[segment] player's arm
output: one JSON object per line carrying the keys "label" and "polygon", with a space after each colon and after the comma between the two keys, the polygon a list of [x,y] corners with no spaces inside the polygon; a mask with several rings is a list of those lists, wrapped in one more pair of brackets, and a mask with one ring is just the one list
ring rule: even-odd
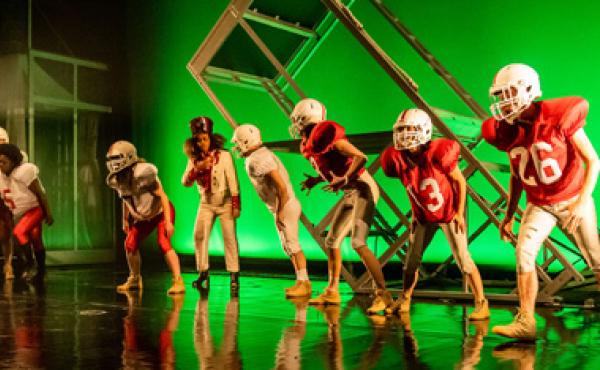
{"label": "player's arm", "polygon": [[190,159],[189,158],[182,179],[182,185],[188,187],[192,186],[197,177],[197,175],[195,167],[192,160]]}
{"label": "player's arm", "polygon": [[128,206],[124,203],[126,202],[122,200],[121,202],[122,208],[122,228],[125,233],[129,233],[129,210]]}
{"label": "player's arm", "polygon": [[511,175],[509,184],[508,201],[507,200],[508,205],[507,209],[506,214],[500,225],[500,234],[502,239],[506,241],[514,237],[513,231],[514,215],[517,209],[523,188],[523,184],[518,177],[518,175],[514,173],[511,166]]}
{"label": "player's arm", "polygon": [[232,157],[230,153],[225,151],[226,152],[222,152],[221,161],[223,161],[226,180],[232,197],[232,216],[236,219],[240,216],[241,212],[241,202],[239,184],[236,168],[233,162]]}
{"label": "player's arm", "polygon": [[45,215],[47,225],[52,225],[54,221],[50,207],[47,198],[46,194],[37,178],[32,181],[28,187],[29,190],[34,194],[38,201]]}
{"label": "player's arm", "polygon": [[600,161],[597,154],[583,128],[579,128],[572,137],[572,141],[576,149],[580,154],[585,165],[585,171],[583,185],[578,199],[568,207],[570,214],[564,222],[563,226],[568,232],[573,233],[579,225],[585,213],[584,209],[585,203],[589,200],[596,185],[600,168]]}
{"label": "player's arm", "polygon": [[348,183],[349,179],[357,173],[364,165],[367,161],[367,156],[347,140],[337,140],[334,144],[335,149],[339,151],[344,156],[352,158],[352,162],[348,170],[343,176],[335,176],[332,172],[332,180],[328,186],[329,189],[334,190]]}
{"label": "player's arm", "polygon": [[168,198],[161,184],[157,180],[153,194],[160,198],[161,204],[163,211],[163,216],[165,224],[165,228],[166,236],[169,237],[173,236],[174,228],[173,223],[171,217],[170,207],[170,203]]}
{"label": "player's arm", "polygon": [[464,213],[466,201],[466,181],[459,167],[456,165],[449,175],[453,182],[454,188],[458,190],[458,206],[457,212],[454,218],[456,221],[457,232],[465,232],[465,220]]}
{"label": "player's arm", "polygon": [[277,191],[276,195],[278,200],[278,208],[276,211],[276,220],[278,227],[283,228],[284,226],[283,221],[283,216],[282,212],[285,205],[289,200],[289,196],[284,182],[282,178],[277,170],[273,170],[266,174],[272,181]]}

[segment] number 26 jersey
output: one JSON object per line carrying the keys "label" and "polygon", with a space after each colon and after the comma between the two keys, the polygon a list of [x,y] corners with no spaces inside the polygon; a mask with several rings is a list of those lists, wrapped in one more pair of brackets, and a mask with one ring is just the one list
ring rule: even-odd
{"label": "number 26 jersey", "polygon": [[490,118],[482,124],[482,134],[486,141],[499,149],[508,153],[512,173],[519,178],[526,193],[528,202],[541,206],[553,204],[573,198],[580,193],[583,184],[584,174],[583,161],[572,140],[572,136],[585,125],[585,121],[588,111],[588,103],[585,99],[578,97],[566,97],[535,102],[538,113],[533,124],[521,123],[510,124]]}

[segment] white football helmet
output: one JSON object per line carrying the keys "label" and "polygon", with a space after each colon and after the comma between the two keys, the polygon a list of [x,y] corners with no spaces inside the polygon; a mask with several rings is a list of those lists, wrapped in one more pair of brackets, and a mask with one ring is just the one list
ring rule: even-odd
{"label": "white football helmet", "polygon": [[117,141],[112,144],[109,149],[106,156],[106,164],[109,171],[109,176],[118,172],[138,162],[139,160],[135,146],[131,142],[120,140],[122,141]]}
{"label": "white football helmet", "polygon": [[3,143],[9,143],[9,137],[7,132],[4,128],[0,127],[0,144]]}
{"label": "white football helmet", "polygon": [[432,124],[431,119],[425,111],[417,108],[410,108],[400,113],[393,127],[393,140],[395,149],[400,150],[408,149],[416,147],[420,145],[428,143],[431,139],[432,133]]}
{"label": "white football helmet", "polygon": [[290,116],[291,122],[292,123],[289,128],[290,135],[295,138],[299,137],[301,131],[306,127],[312,124],[316,124],[326,119],[326,108],[322,103],[314,99],[306,98],[298,102],[295,106]]}
{"label": "white football helmet", "polygon": [[255,126],[251,124],[242,124],[235,129],[231,142],[235,145],[234,150],[239,151],[243,156],[252,148],[262,145],[262,140],[260,130]]}
{"label": "white football helmet", "polygon": [[506,66],[499,70],[494,79],[489,91],[489,95],[492,102],[490,109],[494,117],[498,120],[504,120],[511,124],[523,111],[529,107],[533,100],[541,97],[542,93],[540,89],[539,77],[536,71],[532,68],[524,64],[515,63]]}

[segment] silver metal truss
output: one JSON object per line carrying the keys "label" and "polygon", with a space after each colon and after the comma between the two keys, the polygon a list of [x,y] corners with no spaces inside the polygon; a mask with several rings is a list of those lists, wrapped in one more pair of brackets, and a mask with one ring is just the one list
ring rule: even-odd
{"label": "silver metal truss", "polygon": [[[263,15],[256,9],[248,10],[252,0],[232,0],[187,66],[188,69],[230,125],[234,128],[238,125],[210,87],[208,81],[224,82],[246,88],[263,89],[269,94],[284,114],[289,115],[293,107],[293,100],[283,91],[289,85],[299,98],[307,96],[292,77],[311,55],[309,49],[318,46],[324,32],[329,32],[338,20],[347,29],[414,104],[430,115],[437,131],[442,135],[459,142],[464,163],[463,173],[469,181],[477,172],[491,185],[497,194],[497,199],[489,201],[468,183],[467,194],[488,218],[474,230],[469,232],[469,242],[473,241],[490,225],[500,226],[500,217],[507,200],[507,193],[490,171],[506,171],[508,166],[482,162],[472,153],[481,141],[480,136],[469,138],[459,136],[441,119],[455,116],[450,112],[430,106],[419,93],[417,83],[374,41],[348,7],[339,0],[320,0],[329,11],[322,22],[310,30],[292,21]],[[242,28],[278,72],[274,79],[210,66],[210,61],[236,26]],[[540,283],[538,302],[551,303],[555,302],[555,294],[568,283],[583,282],[585,277],[568,260],[552,240],[548,239],[543,244],[543,260],[536,267]],[[369,0],[381,14],[451,88],[473,113],[472,122],[479,123],[487,117],[487,113],[443,66],[380,0]],[[389,247],[379,256],[380,265],[385,266],[395,254],[403,262],[408,246],[410,212],[401,211],[380,184],[381,200],[391,209],[396,219],[390,221],[377,209],[373,227]],[[254,21],[307,38],[294,57],[286,65],[277,59],[274,54],[246,20]],[[301,221],[318,244],[325,250],[324,236],[339,202],[316,225],[302,213]],[[343,266],[342,276],[356,293],[371,293],[373,289],[372,279],[368,272],[356,277]],[[466,299],[472,297],[465,288],[464,292],[417,290],[415,296],[442,298]],[[453,260],[451,255],[431,273],[419,270],[424,277],[434,277],[442,273]],[[489,299],[497,301],[513,301],[517,299],[514,288],[509,294],[487,294]],[[379,156],[367,169],[374,175],[380,168]],[[554,261],[561,264],[560,273],[551,274],[549,268]],[[301,61],[295,60],[300,54],[306,59]],[[516,240],[510,240],[514,246]]]}

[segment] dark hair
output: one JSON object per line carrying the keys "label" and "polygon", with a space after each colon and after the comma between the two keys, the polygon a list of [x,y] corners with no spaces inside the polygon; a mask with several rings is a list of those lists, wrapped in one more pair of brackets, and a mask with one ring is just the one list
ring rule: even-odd
{"label": "dark hair", "polygon": [[[184,143],[184,152],[189,158],[194,159],[200,159],[201,151],[198,145],[196,137],[192,137],[187,139]],[[224,149],[224,144],[226,139],[223,135],[219,134],[215,134],[207,133],[210,139],[210,143],[209,150],[213,150],[217,149],[219,150]]]}
{"label": "dark hair", "polygon": [[4,155],[9,158],[9,159],[12,163],[14,167],[20,164],[23,160],[23,155],[20,150],[17,146],[13,144],[6,143],[4,144],[0,144],[0,155]]}

